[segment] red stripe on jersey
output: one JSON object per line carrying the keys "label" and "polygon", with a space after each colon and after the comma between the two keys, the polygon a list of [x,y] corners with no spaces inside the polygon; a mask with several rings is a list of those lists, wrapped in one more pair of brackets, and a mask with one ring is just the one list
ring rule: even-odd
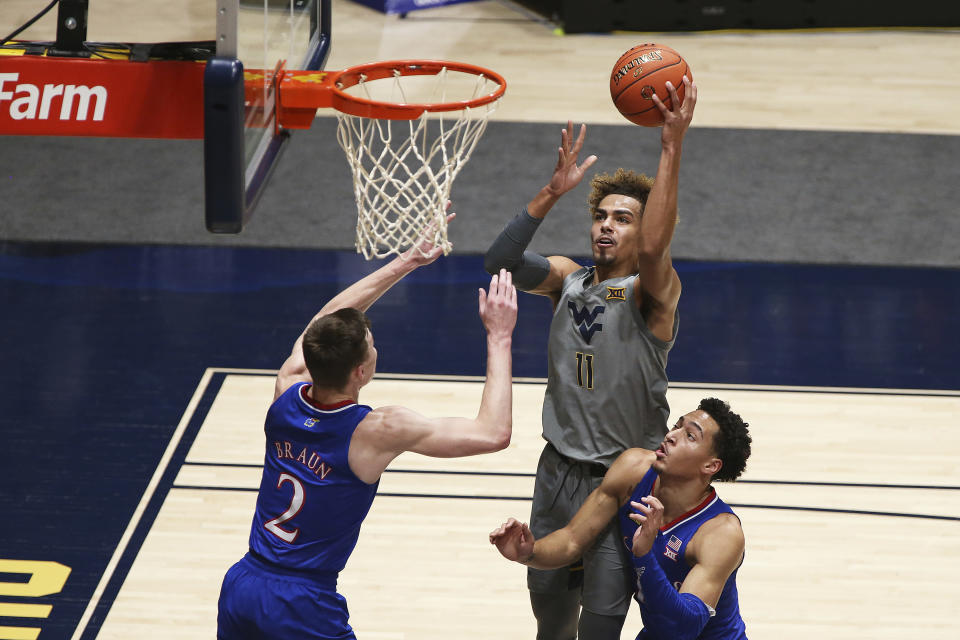
{"label": "red stripe on jersey", "polygon": [[313,407],[319,410],[325,411],[329,411],[341,408],[355,403],[355,401],[351,399],[344,400],[340,402],[332,404],[326,404],[320,403],[314,400],[308,392],[308,390],[313,386],[308,384],[301,387],[301,395],[304,400]]}
{"label": "red stripe on jersey", "polygon": [[711,491],[705,499],[704,501],[694,508],[675,519],[669,523],[661,527],[659,531],[665,531],[707,507],[716,497],[716,490],[711,486]]}

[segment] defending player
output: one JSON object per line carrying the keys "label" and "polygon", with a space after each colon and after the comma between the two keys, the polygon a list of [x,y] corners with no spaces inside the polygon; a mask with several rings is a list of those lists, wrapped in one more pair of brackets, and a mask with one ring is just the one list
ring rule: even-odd
{"label": "defending player", "polygon": [[[517,288],[549,297],[555,309],[548,342],[548,381],[542,413],[543,435],[547,442],[538,465],[531,517],[531,529],[539,538],[567,524],[618,454],[631,447],[655,448],[665,432],[668,416],[666,362],[677,333],[681,283],[671,261],[670,246],[677,218],[678,179],[683,139],[691,121],[697,97],[696,86],[684,77],[686,96],[682,106],[673,87],[668,84],[674,110],[668,110],[658,98],[654,99],[664,116],[661,134],[661,151],[656,180],[621,169],[614,174],[594,177],[589,202],[592,216],[591,245],[595,267],[584,268],[563,255],[544,258],[526,249],[536,229],[560,196],[576,186],[597,157],[591,155],[579,167],[577,162],[584,143],[585,126],[573,142],[571,122],[564,131],[557,164],[550,181],[496,239],[486,255],[485,266],[490,273],[504,267],[512,271]],[[538,640],[568,640],[578,635],[589,640],[618,639],[629,605],[631,582],[628,564],[612,527],[571,566],[551,571],[529,570],[528,579],[532,609],[538,620]]]}
{"label": "defending player", "polygon": [[355,547],[361,525],[376,494],[379,478],[390,462],[405,450],[438,457],[464,456],[501,450],[509,444],[512,430],[511,341],[517,313],[516,292],[507,271],[491,278],[489,292],[479,291],[479,312],[487,333],[487,375],[477,418],[427,418],[401,406],[374,408],[358,404],[359,391],[374,375],[378,356],[364,311],[407,273],[436,259],[442,250],[435,248],[424,257],[415,252],[406,259],[398,258],[341,292],[323,307],[301,335],[276,378],[275,396],[265,421],[266,448],[265,463],[250,535],[249,552],[226,573],[220,593],[217,638],[354,639],[344,598],[336,592],[337,577]]}
{"label": "defending player", "polygon": [[723,402],[712,397],[702,401],[697,409],[681,417],[656,451],[629,448],[612,465],[599,488],[594,491],[567,526],[537,541],[527,526],[511,519],[490,534],[490,540],[507,559],[544,569],[566,565],[579,556],[618,514],[622,545],[631,552],[635,578],[635,598],[639,603],[644,627],[637,640],[745,640],[745,626],[739,611],[736,574],[744,556],[744,538],[739,519],[717,495],[710,482],[736,479],[743,472],[752,444],[746,423]]}

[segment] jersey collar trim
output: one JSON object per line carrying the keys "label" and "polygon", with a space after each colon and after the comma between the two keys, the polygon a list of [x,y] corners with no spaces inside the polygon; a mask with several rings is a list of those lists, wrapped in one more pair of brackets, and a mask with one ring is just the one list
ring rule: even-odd
{"label": "jersey collar trim", "polygon": [[711,487],[711,491],[701,504],[693,509],[677,518],[660,529],[661,533],[668,533],[673,529],[694,518],[707,509],[719,499],[715,489]]}
{"label": "jersey collar trim", "polygon": [[326,413],[336,413],[344,410],[357,404],[352,400],[345,400],[341,402],[333,404],[325,404],[319,403],[312,399],[309,394],[309,389],[313,386],[308,383],[304,383],[301,387],[298,395],[300,400],[304,404],[310,409],[317,412]]}

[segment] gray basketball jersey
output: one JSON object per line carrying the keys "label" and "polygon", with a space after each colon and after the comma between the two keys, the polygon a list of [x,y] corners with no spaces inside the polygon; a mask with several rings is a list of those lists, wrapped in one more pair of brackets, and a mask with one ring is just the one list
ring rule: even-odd
{"label": "gray basketball jersey", "polygon": [[593,285],[595,267],[579,269],[564,280],[560,299],[551,322],[548,347],[548,382],[542,412],[543,435],[560,453],[575,460],[597,462],[608,465],[628,447],[656,449],[665,434],[669,411],[666,394],[668,384],[666,374],[667,355],[675,340],[679,315],[674,318],[673,336],[667,343],[652,334],[635,302],[634,290],[636,275],[612,279]]}

